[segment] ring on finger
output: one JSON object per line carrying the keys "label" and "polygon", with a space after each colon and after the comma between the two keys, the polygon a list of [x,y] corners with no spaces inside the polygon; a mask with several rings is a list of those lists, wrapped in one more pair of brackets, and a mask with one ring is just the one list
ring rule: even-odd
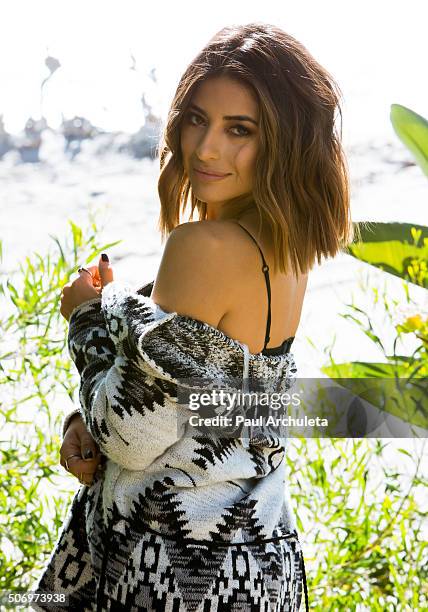
{"label": "ring on finger", "polygon": [[89,273],[92,279],[92,273],[85,267],[79,267],[78,272],[79,274],[82,271],[84,271],[88,273],[88,275]]}
{"label": "ring on finger", "polygon": [[73,457],[79,457],[80,459],[80,455],[76,454],[73,454],[69,456],[65,459],[65,467],[67,471],[70,471],[68,463],[68,460],[72,458]]}
{"label": "ring on finger", "polygon": [[84,480],[83,479],[83,473],[80,473],[79,476],[79,482],[82,484],[87,486],[88,483]]}

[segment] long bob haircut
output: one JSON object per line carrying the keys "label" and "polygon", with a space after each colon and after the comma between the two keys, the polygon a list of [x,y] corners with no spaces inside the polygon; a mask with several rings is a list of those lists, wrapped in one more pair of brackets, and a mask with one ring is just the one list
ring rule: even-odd
{"label": "long bob haircut", "polygon": [[[322,256],[331,257],[353,240],[354,228],[350,214],[350,187],[348,166],[341,143],[342,131],[341,90],[326,69],[321,66],[301,43],[278,27],[260,22],[225,27],[214,36],[189,65],[180,79],[159,143],[160,174],[157,186],[161,205],[158,227],[163,240],[181,221],[190,204],[188,220],[192,220],[196,209],[200,220],[206,220],[206,204],[195,197],[183,166],[180,142],[181,126],[197,86],[211,77],[227,75],[250,89],[258,100],[260,115],[260,143],[252,192],[229,200],[224,218],[237,218],[245,210],[256,207],[260,225],[266,223],[270,229],[274,247],[274,269],[288,274],[290,267],[296,275],[308,272]],[[335,110],[340,114],[340,137],[335,126]]]}

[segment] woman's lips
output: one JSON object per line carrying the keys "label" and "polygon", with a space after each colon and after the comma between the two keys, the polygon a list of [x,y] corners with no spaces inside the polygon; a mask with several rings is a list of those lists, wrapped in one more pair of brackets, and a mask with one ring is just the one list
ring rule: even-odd
{"label": "woman's lips", "polygon": [[202,172],[196,169],[194,169],[196,176],[202,180],[207,181],[217,181],[225,178],[230,175],[229,174],[223,175],[218,175],[208,174],[204,172]]}

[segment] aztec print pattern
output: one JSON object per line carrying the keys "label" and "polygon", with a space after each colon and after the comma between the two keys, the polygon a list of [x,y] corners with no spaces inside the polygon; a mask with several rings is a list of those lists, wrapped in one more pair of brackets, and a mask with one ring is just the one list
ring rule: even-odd
{"label": "aztec print pattern", "polygon": [[187,316],[163,312],[142,290],[135,291],[115,281],[104,288],[102,295],[75,308],[69,320],[68,349],[80,375],[80,408],[85,424],[106,458],[105,471],[88,487],[82,487],[75,496],[60,535],[35,590],[63,592],[70,596],[70,610],[169,610],[173,612],[216,612],[224,610],[298,611],[305,582],[303,557],[286,487],[285,441],[266,432],[249,438],[219,438],[209,433],[186,433],[184,425],[178,425],[178,415],[184,424],[192,411],[177,401],[177,388],[197,379],[228,381],[238,379],[261,380],[265,387],[290,389],[297,372],[292,354],[270,356],[249,354],[248,348],[210,325]]}

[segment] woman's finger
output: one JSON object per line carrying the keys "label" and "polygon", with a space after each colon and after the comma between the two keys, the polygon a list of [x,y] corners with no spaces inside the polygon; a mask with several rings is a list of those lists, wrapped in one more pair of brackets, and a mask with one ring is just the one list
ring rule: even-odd
{"label": "woman's finger", "polygon": [[81,434],[80,441],[80,453],[82,457],[86,461],[88,461],[95,458],[98,454],[99,450],[95,442],[90,433],[86,430]]}
{"label": "woman's finger", "polygon": [[113,274],[113,270],[110,264],[107,254],[103,253],[99,261],[99,272],[101,280],[101,286],[104,287],[108,284],[114,280]]}
{"label": "woman's finger", "polygon": [[[75,430],[69,429],[66,434],[60,450],[60,464],[66,469],[73,474],[79,471],[88,472],[92,472],[96,470],[101,460],[102,456],[97,447],[92,447],[94,451],[92,459],[83,459],[81,452],[81,438],[86,435],[84,432],[78,435]],[[85,433],[88,437],[89,433]]]}
{"label": "woman's finger", "polygon": [[69,473],[73,474],[77,464],[80,464],[81,460],[80,454],[70,452],[61,456],[60,463]]}
{"label": "woman's finger", "polygon": [[73,286],[76,283],[83,281],[83,282],[93,286],[94,282],[94,279],[92,273],[86,268],[80,268],[78,271],[78,275],[77,279],[73,282]]}
{"label": "woman's finger", "polygon": [[80,281],[81,279],[87,283],[92,285],[95,288],[101,288],[101,280],[99,272],[98,266],[83,266],[77,270],[77,276],[75,280],[72,284],[76,281]]}
{"label": "woman's finger", "polygon": [[94,284],[95,282],[100,283],[101,280],[100,277],[98,266],[94,265],[92,266],[85,266],[87,270],[91,273]]}
{"label": "woman's finger", "polygon": [[92,475],[96,472],[101,461],[101,455],[99,454],[91,460],[85,460],[81,457],[75,456],[62,457],[60,462],[63,467],[71,474],[76,477],[81,473]]}
{"label": "woman's finger", "polygon": [[80,483],[86,485],[90,486],[89,485],[93,484],[95,475],[94,473],[90,473],[80,472],[77,476],[78,479]]}

